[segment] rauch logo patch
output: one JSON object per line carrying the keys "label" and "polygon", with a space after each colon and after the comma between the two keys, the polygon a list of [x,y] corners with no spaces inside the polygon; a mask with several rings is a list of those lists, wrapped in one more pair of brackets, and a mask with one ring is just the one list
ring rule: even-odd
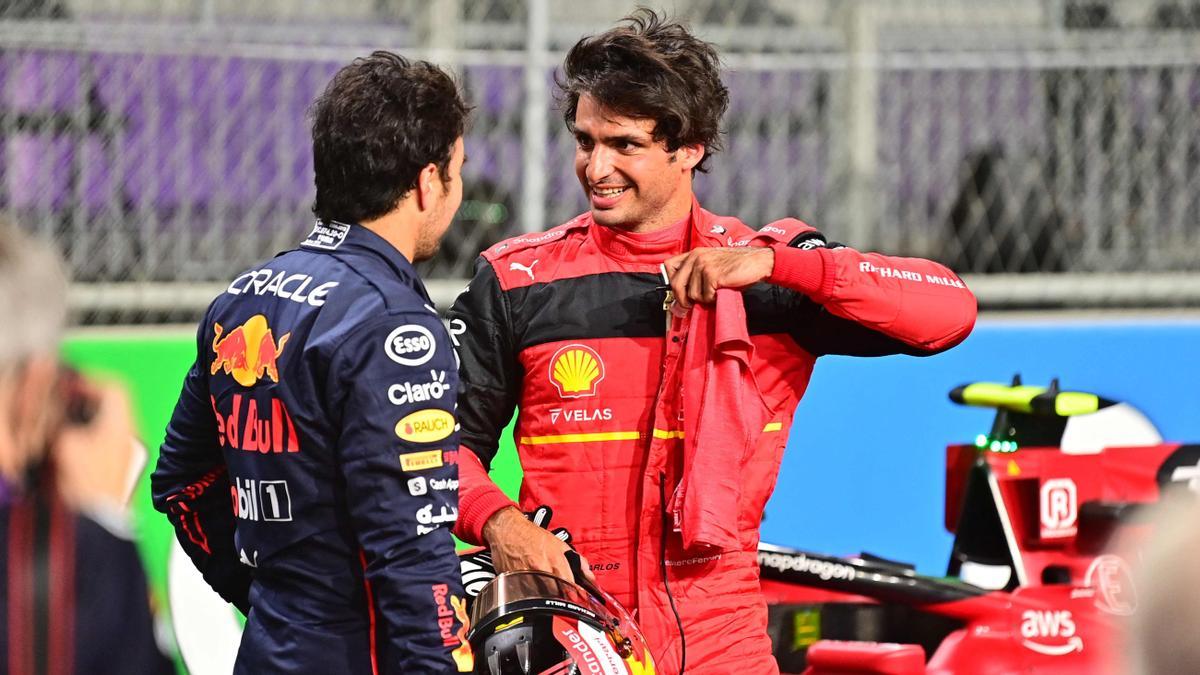
{"label": "rauch logo patch", "polygon": [[397,422],[395,429],[397,436],[404,440],[417,443],[426,443],[439,441],[449,436],[454,431],[455,421],[453,415],[446,411],[438,409],[426,409],[409,414]]}

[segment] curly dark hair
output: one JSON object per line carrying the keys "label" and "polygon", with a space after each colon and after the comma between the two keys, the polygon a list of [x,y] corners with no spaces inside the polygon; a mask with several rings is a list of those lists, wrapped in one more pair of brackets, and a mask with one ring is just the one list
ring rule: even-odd
{"label": "curly dark hair", "polygon": [[720,79],[720,59],[714,46],[697,38],[683,25],[647,8],[638,8],[616,27],[598,35],[583,38],[572,47],[566,56],[562,75],[556,77],[564,119],[569,128],[573,128],[580,96],[587,93],[604,107],[624,116],[655,120],[654,139],[665,143],[669,152],[685,145],[704,144],[707,153],[695,169],[704,172],[710,155],[721,148],[721,120],[729,104],[728,90]]}
{"label": "curly dark hair", "polygon": [[442,181],[449,181],[448,168],[455,141],[464,134],[469,110],[452,78],[437,66],[424,61],[412,62],[392,52],[376,51],[339,70],[312,108],[312,130],[316,193],[313,211],[320,220],[358,223],[375,219],[393,210],[405,195],[416,186],[420,171],[431,162],[438,167]]}

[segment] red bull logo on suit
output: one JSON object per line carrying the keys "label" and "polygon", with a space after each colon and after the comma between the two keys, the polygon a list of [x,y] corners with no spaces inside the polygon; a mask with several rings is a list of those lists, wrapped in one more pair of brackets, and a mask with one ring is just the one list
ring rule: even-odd
{"label": "red bull logo on suit", "polygon": [[255,385],[262,377],[269,377],[274,383],[279,381],[278,361],[291,334],[287,332],[276,342],[265,315],[257,314],[227,333],[219,323],[214,323],[214,335],[212,346],[215,356],[209,371],[214,375],[221,371],[232,376],[240,385],[248,387]]}

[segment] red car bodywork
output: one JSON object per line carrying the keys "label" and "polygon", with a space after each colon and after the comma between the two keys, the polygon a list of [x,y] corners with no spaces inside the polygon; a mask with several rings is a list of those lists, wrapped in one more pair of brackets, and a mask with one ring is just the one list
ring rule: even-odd
{"label": "red car bodywork", "polygon": [[[829,607],[852,608],[862,618],[902,610],[899,621],[880,621],[863,632],[805,643],[801,620],[773,635],[784,672],[802,672],[807,675],[896,674],[1085,673],[1089,675],[1124,672],[1122,621],[1136,610],[1137,598],[1128,561],[1108,548],[1118,534],[1125,550],[1134,549],[1151,525],[1139,519],[1139,507],[1158,501],[1165,484],[1187,482],[1200,473],[1200,446],[1166,443],[1134,447],[1111,447],[1084,454],[1067,453],[1056,447],[1023,447],[1017,452],[994,452],[968,444],[947,447],[946,528],[957,535],[949,569],[957,576],[983,550],[986,564],[1012,568],[1004,587],[989,591],[960,581],[921,576],[902,566],[871,560],[845,560],[792,552],[810,561],[820,557],[826,567],[780,558],[782,549],[765,547],[760,554],[764,589],[777,624],[782,610],[829,613]],[[922,636],[927,648],[888,635],[923,622],[937,624]],[[806,651],[803,672],[784,653]],[[788,567],[810,571],[809,576],[779,571]]]}

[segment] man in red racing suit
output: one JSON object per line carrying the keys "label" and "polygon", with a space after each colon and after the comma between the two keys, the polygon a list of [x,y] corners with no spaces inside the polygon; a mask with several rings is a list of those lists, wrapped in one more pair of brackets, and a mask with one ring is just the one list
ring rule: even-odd
{"label": "man in red racing suit", "polygon": [[[518,511],[550,504],[599,583],[637,616],[661,673],[776,673],[755,557],[762,511],[775,482],[794,411],[819,355],[933,354],[959,343],[971,331],[976,314],[975,298],[952,272],[931,261],[864,253],[827,242],[822,234],[797,220],[782,220],[755,231],[738,220],[705,212],[692,196],[691,176],[717,144],[715,135],[663,132],[665,116],[623,100],[590,74],[630,70],[635,81],[677,83],[648,75],[645,64],[628,66],[646,53],[663,54],[698,100],[724,96],[711,47],[649,12],[635,14],[627,25],[580,42],[566,58],[567,121],[577,137],[576,167],[592,209],[551,231],[504,241],[481,254],[474,279],[449,313],[461,360],[460,424],[460,512],[456,533],[468,541],[490,545],[498,570],[536,568],[567,576],[561,541],[527,521]],[[717,476],[737,476],[734,513],[728,513],[735,540],[725,547],[684,547],[671,503],[688,470],[685,429],[697,428],[684,412],[689,388],[702,387],[706,370],[685,362],[695,303],[710,304],[720,288],[740,289],[750,366],[737,387],[752,403],[755,428],[744,448],[731,451],[692,485]],[[485,473],[515,408],[520,409],[514,434],[524,476],[518,507],[505,497]],[[703,410],[720,427],[725,410]],[[677,62],[691,48],[699,57]],[[575,81],[587,83],[570,99]]]}

